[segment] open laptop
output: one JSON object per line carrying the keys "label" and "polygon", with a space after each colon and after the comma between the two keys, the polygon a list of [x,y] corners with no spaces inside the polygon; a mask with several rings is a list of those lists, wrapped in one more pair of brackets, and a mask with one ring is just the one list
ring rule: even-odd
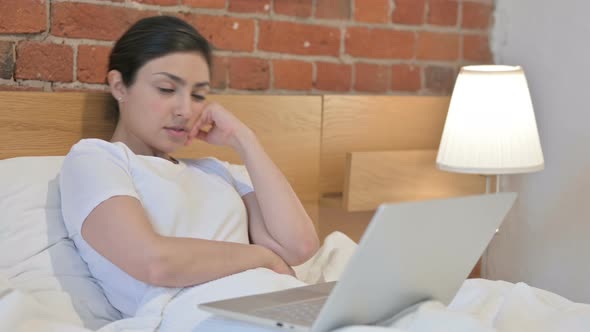
{"label": "open laptop", "polygon": [[201,304],[198,308],[229,318],[297,331],[323,332],[350,325],[385,325],[391,323],[393,318],[426,300],[435,300],[446,304],[450,302],[480,257],[516,199],[516,193],[494,194],[396,204],[384,204],[379,206],[353,255],[337,283],[325,283]]}

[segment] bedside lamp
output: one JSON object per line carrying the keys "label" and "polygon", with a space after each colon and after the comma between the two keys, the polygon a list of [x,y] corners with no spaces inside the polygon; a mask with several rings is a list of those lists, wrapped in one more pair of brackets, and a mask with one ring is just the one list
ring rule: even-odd
{"label": "bedside lamp", "polygon": [[499,192],[500,174],[510,174],[534,172],[544,169],[544,161],[531,100],[524,72],[520,66],[488,65],[466,66],[461,69],[454,87],[436,161],[437,167],[445,171],[486,175],[486,193],[490,193],[490,176],[496,175],[496,192]]}

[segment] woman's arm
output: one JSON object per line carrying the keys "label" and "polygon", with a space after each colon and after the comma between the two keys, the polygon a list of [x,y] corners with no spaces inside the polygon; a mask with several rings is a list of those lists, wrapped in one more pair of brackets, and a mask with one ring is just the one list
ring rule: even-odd
{"label": "woman's arm", "polygon": [[[282,173],[266,153],[253,132],[219,104],[213,103],[207,106],[196,123],[192,135],[209,143],[219,145],[229,145],[239,154],[247,169],[256,192],[245,195],[244,200],[248,211],[250,236],[253,243],[261,245],[273,251],[279,255],[290,265],[294,266],[303,263],[315,253],[319,246],[319,240],[312,222],[292,188]],[[212,126],[208,132],[199,129],[204,126]]]}
{"label": "woman's arm", "polygon": [[249,220],[249,230],[252,243],[264,246],[272,250],[283,258],[288,265],[295,266],[303,263],[316,252],[319,246],[319,241],[313,223],[290,185],[282,173],[265,152],[253,134],[245,133],[239,140],[241,146],[238,151],[247,169],[256,192],[245,195],[244,200],[247,207]]}
{"label": "woman's arm", "polygon": [[187,238],[164,237],[156,233],[152,227],[140,202],[135,198],[128,196],[115,196],[99,204],[88,216],[82,226],[82,235],[85,241],[100,254],[134,278],[152,285],[170,287],[181,287],[198,284],[257,267],[266,267],[279,273],[292,274],[292,270],[273,252],[261,246]]}

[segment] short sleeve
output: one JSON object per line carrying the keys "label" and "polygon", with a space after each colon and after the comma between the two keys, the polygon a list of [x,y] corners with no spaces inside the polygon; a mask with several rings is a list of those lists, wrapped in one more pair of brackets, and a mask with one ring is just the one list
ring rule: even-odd
{"label": "short sleeve", "polygon": [[241,197],[249,193],[254,191],[251,179],[245,166],[241,165],[230,164],[228,162],[226,166],[233,179],[233,184],[236,189]]}
{"label": "short sleeve", "polygon": [[201,170],[207,173],[217,175],[233,186],[236,191],[242,196],[254,191],[253,185],[247,170],[244,165],[231,164],[227,162],[218,160],[218,159],[210,157],[196,160],[184,160],[188,165],[199,168]]}
{"label": "short sleeve", "polygon": [[64,160],[60,175],[60,192],[63,218],[69,235],[73,236],[80,233],[83,223],[94,208],[104,201],[115,196],[129,196],[140,199],[135,189],[129,169],[129,160],[125,151],[117,145],[107,142],[97,142],[101,140],[83,140],[73,147]]}

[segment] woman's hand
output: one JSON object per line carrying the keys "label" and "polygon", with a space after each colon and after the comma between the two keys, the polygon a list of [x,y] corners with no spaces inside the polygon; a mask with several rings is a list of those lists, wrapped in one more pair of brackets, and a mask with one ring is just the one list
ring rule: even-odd
{"label": "woman's hand", "polygon": [[218,103],[213,102],[206,105],[193,126],[187,140],[186,145],[190,144],[194,138],[202,140],[210,144],[222,146],[229,146],[235,149],[238,147],[238,136],[249,133],[250,129],[230,112]]}
{"label": "woman's hand", "polygon": [[295,271],[278,255],[272,251],[262,246],[254,245],[259,248],[263,251],[263,255],[266,257],[264,261],[268,263],[263,266],[277,273],[282,274],[290,275],[296,277]]}

